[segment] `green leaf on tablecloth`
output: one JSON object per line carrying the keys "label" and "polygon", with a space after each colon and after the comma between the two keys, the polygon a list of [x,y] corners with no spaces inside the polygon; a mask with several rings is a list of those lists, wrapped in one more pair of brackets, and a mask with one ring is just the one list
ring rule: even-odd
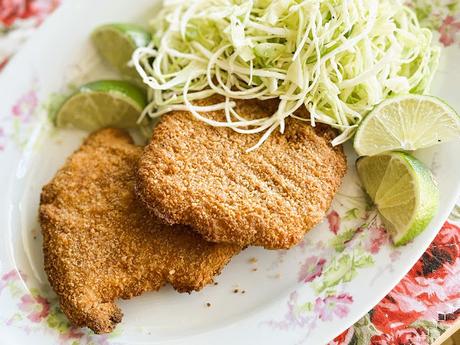
{"label": "green leaf on tablecloth", "polygon": [[441,324],[439,324],[435,322],[427,320],[420,320],[411,324],[411,327],[424,329],[429,339],[429,344],[433,343],[446,331],[447,327]]}
{"label": "green leaf on tablecloth", "polygon": [[353,325],[354,333],[352,339],[348,345],[366,345],[370,344],[370,340],[373,335],[379,334],[378,330],[375,327],[370,320],[370,316],[371,315],[367,314],[357,322]]}

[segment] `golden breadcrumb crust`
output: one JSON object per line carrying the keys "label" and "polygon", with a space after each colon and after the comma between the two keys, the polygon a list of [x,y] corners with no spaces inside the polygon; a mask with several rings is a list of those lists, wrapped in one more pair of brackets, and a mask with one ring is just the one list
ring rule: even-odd
{"label": "golden breadcrumb crust", "polygon": [[44,239],[43,248],[46,273],[53,288],[59,296],[61,308],[74,326],[87,326],[97,333],[108,333],[121,321],[122,313],[114,302],[118,298],[128,299],[146,291],[157,290],[166,283],[170,283],[177,291],[184,292],[198,290],[212,281],[214,277],[240,249],[240,246],[208,243],[187,227],[163,225],[137,201],[134,191],[135,174],[142,149],[134,145],[129,135],[119,129],[105,129],[89,136],[80,149],[71,156],[49,184],[44,187],[41,195],[40,218]]}
{"label": "golden breadcrumb crust", "polygon": [[[140,162],[136,190],[146,205],[158,216],[170,224],[187,224],[209,241],[262,246],[269,249],[290,248],[299,242],[306,232],[322,220],[346,172],[346,157],[341,147],[332,147],[330,142],[336,134],[329,126],[319,125],[313,127],[308,123],[292,119],[287,119],[285,134],[275,131],[261,147],[250,153],[244,152],[259,141],[260,135],[239,134],[229,128],[213,127],[196,119],[189,112],[172,112],[162,118],[154,130],[151,142],[144,150]],[[271,115],[277,103],[252,101],[237,101],[238,112],[249,118],[258,118]],[[224,120],[223,110],[206,114],[210,118]],[[221,99],[215,97],[199,104],[215,103]]]}

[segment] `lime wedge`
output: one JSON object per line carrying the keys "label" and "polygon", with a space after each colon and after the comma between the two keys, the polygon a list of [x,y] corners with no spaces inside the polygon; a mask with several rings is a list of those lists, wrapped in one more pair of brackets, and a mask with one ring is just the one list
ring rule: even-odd
{"label": "lime wedge", "polygon": [[431,146],[460,138],[460,116],[450,107],[438,98],[418,95],[406,95],[387,99],[377,106],[361,123],[354,138],[354,148],[360,156],[374,155],[390,150],[414,150]]}
{"label": "lime wedge", "polygon": [[92,39],[99,53],[110,65],[116,69],[123,75],[130,78],[138,78],[138,75],[136,71],[133,67],[127,66],[135,49],[148,45],[151,39],[151,35],[141,27],[133,24],[107,24],[96,28],[92,35]]}
{"label": "lime wedge", "polygon": [[136,126],[136,122],[147,103],[144,91],[136,86],[126,81],[107,80],[93,82],[82,86],[63,103],[56,115],[56,125],[59,127],[72,127],[90,131],[109,126],[121,128],[131,128]]}
{"label": "lime wedge", "polygon": [[425,229],[436,213],[439,202],[439,192],[430,170],[414,157],[406,153],[400,152],[389,152],[380,155],[369,157],[361,157],[357,162],[357,171],[366,191],[376,206],[393,241],[396,246],[403,245],[412,240]]}

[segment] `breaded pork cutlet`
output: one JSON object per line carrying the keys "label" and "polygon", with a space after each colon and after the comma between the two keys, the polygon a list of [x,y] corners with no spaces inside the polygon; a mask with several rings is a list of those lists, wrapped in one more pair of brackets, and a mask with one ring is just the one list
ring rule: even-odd
{"label": "breaded pork cutlet", "polygon": [[157,290],[166,283],[170,283],[177,291],[184,292],[198,290],[212,281],[214,277],[241,248],[234,245],[208,243],[185,226],[169,226],[161,224],[137,199],[134,192],[135,173],[142,150],[133,144],[130,136],[121,130],[105,129],[89,136],[80,149],[71,156],[50,183],[44,187],[41,195],[40,218],[44,240],[43,248],[46,273],[53,288],[59,297],[61,308],[74,326],[87,326],[97,333],[109,332],[121,321],[122,313],[114,302],[118,298],[128,299],[146,291]]}
{"label": "breaded pork cutlet", "polygon": [[[151,142],[145,149],[140,161],[137,184],[137,191],[143,201],[157,215],[169,224],[187,224],[209,241],[262,246],[269,249],[289,248],[298,243],[306,232],[322,220],[346,172],[346,157],[341,147],[332,147],[330,142],[336,134],[329,126],[319,125],[312,127],[307,123],[292,119],[287,119],[285,133],[274,132],[260,148],[249,153],[244,152],[258,142],[260,135],[240,134],[228,128],[216,128],[196,119],[189,112],[176,112],[165,115],[154,130]],[[273,103],[263,103],[255,101],[238,101],[238,112],[248,118],[258,118],[271,115],[273,111]],[[222,120],[224,116],[223,112],[207,113],[210,118]],[[214,103],[220,99],[207,100],[199,105]]]}

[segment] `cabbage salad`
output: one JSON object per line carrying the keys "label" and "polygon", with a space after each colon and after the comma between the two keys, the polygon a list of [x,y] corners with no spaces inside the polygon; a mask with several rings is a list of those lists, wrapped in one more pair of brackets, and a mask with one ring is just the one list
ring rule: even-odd
{"label": "cabbage salad", "polygon": [[[358,124],[375,105],[392,95],[406,93],[426,93],[439,60],[439,48],[431,46],[432,34],[428,29],[421,28],[414,12],[401,1],[394,0],[196,0],[192,1],[166,1],[162,10],[152,21],[153,39],[147,47],[137,48],[132,57],[132,62],[145,83],[149,86],[149,104],[141,115],[155,118],[172,110],[187,110],[199,119],[213,126],[228,127],[240,133],[261,134],[258,144],[248,150],[256,149],[276,130],[284,132],[286,118],[291,117],[310,122],[313,127],[318,122],[328,124],[341,132],[332,142],[335,146],[352,137]],[[278,109],[272,115],[259,119],[247,119],[235,110],[234,99],[254,99],[280,98]],[[215,94],[223,95],[225,100],[220,103],[206,106],[194,106],[194,101],[203,99]],[[225,121],[217,121],[206,117],[206,111],[225,111]],[[304,106],[308,112],[297,111]]]}

